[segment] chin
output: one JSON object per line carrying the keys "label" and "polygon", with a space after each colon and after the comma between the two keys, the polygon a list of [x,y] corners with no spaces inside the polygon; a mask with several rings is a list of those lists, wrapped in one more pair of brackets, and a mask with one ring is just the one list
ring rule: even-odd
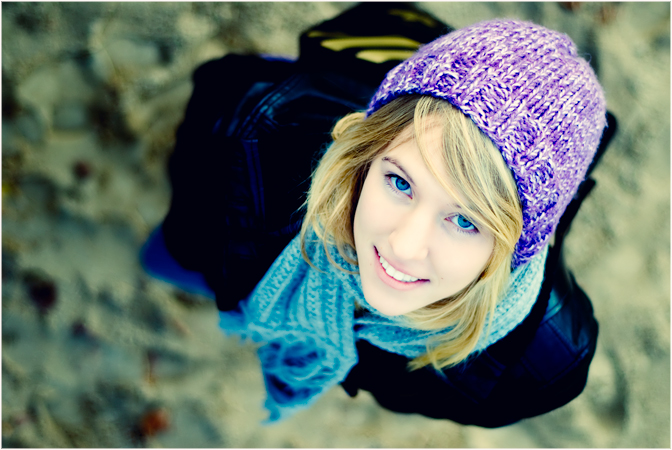
{"label": "chin", "polygon": [[383,315],[391,317],[398,316],[411,312],[413,308],[404,307],[400,305],[397,305],[390,301],[385,299],[380,296],[369,296],[365,295],[365,299],[370,306]]}
{"label": "chin", "polygon": [[401,312],[397,309],[393,308],[389,309],[385,308],[380,308],[373,304],[369,303],[371,307],[372,307],[379,313],[386,316],[390,317],[394,317],[402,315],[408,312],[410,311],[401,311]]}

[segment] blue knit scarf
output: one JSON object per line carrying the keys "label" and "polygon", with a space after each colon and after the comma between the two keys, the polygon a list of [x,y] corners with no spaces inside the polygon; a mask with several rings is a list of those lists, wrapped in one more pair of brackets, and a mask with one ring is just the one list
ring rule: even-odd
{"label": "blue knit scarf", "polygon": [[[226,332],[264,344],[258,350],[268,396],[265,405],[270,412],[268,423],[283,419],[315,402],[327,390],[344,380],[358,360],[355,340],[364,339],[387,351],[413,358],[425,353],[427,339],[432,336],[446,333],[449,329],[426,331],[409,328],[402,317],[383,316],[367,304],[362,292],[359,275],[348,274],[333,266],[328,260],[321,242],[313,235],[307,240],[306,249],[311,261],[319,270],[313,268],[302,258],[298,236],[286,247],[248,298],[240,303],[240,310],[220,313],[220,325]],[[482,335],[474,352],[481,351],[506,335],[528,315],[540,291],[547,251],[546,247],[543,252],[512,272],[506,296],[498,303],[493,317],[489,335]],[[358,269],[344,260],[333,247],[329,253],[340,266],[356,273]],[[356,301],[368,311],[356,319],[354,312]]]}

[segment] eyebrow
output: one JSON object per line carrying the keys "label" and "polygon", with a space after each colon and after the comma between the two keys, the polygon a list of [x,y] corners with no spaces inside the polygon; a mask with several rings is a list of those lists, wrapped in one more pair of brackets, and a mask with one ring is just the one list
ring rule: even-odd
{"label": "eyebrow", "polygon": [[389,156],[382,157],[382,161],[385,161],[390,163],[396,166],[405,176],[414,186],[416,184],[415,183],[408,173],[407,173],[399,162],[395,159]]}

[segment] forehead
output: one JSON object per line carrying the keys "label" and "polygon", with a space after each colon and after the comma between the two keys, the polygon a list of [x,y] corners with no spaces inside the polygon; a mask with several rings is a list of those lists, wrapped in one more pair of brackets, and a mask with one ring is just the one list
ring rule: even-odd
{"label": "forehead", "polygon": [[435,177],[441,173],[441,178],[447,178],[447,172],[442,162],[443,161],[442,154],[444,150],[443,139],[443,127],[438,119],[431,116],[417,122],[412,122],[403,129],[387,146],[382,154],[385,154],[408,148],[412,148],[418,150],[425,163],[432,171]]}
{"label": "forehead", "polygon": [[429,142],[429,144],[440,144],[440,140],[442,136],[442,121],[434,114],[424,117],[417,117],[404,127],[402,131],[388,144],[386,150],[390,150],[398,146],[413,140],[422,148],[428,139],[435,142]]}
{"label": "forehead", "polygon": [[430,116],[418,123],[411,123],[389,144],[379,158],[392,157],[394,161],[406,169],[412,178],[418,166],[404,167],[416,157],[423,162],[422,166],[430,173],[424,173],[425,177],[431,176],[431,180],[437,182],[445,193],[457,201],[457,205],[467,210],[473,210],[474,206],[468,195],[464,191],[463,187],[456,183],[449,174],[447,159],[444,154],[449,149],[445,142],[445,128],[438,118]]}

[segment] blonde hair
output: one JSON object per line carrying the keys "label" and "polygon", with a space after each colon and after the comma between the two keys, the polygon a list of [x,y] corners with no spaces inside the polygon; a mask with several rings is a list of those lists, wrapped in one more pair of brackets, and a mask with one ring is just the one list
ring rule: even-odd
{"label": "blonde hair", "polygon": [[[465,211],[465,215],[492,233],[495,243],[492,253],[481,274],[459,293],[404,315],[410,326],[425,330],[451,328],[449,332],[428,341],[427,352],[411,361],[410,368],[415,369],[431,364],[438,369],[457,364],[466,359],[476,346],[496,305],[505,288],[510,273],[511,257],[522,230],[522,212],[515,182],[498,149],[476,126],[472,121],[446,101],[426,96],[406,95],[393,100],[366,118],[364,113],[354,113],[344,117],[335,125],[332,135],[334,141],[316,168],[308,194],[306,214],[301,231],[301,243],[304,259],[310,263],[305,248],[306,233],[311,227],[322,241],[329,260],[338,267],[329,253],[329,246],[335,245],[340,255],[348,262],[356,264],[356,260],[350,256],[355,249],[353,226],[354,215],[364,181],[372,162],[387,149],[389,143],[409,126],[413,124],[415,137],[423,159],[432,174]],[[438,119],[443,129],[442,150],[442,168],[433,164],[422,141],[424,130]]]}

